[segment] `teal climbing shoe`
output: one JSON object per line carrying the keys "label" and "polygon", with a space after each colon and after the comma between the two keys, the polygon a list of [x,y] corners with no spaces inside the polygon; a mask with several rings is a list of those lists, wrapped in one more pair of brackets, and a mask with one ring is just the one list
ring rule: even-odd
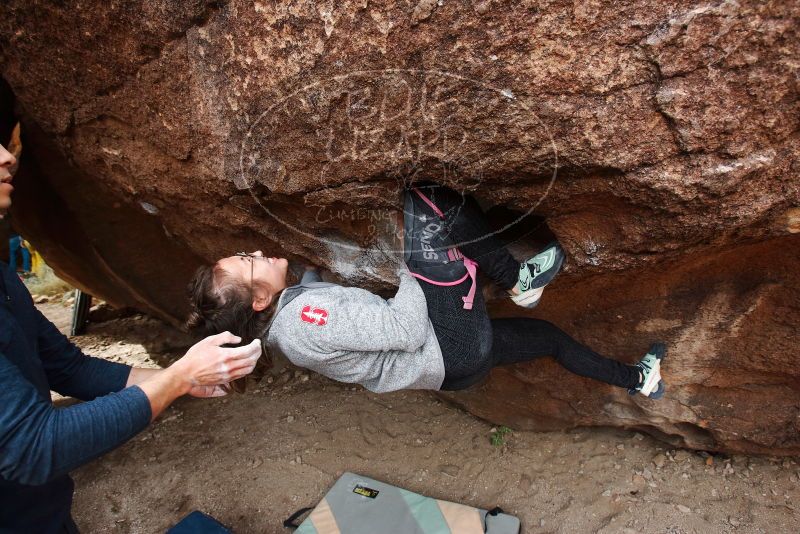
{"label": "teal climbing shoe", "polygon": [[565,257],[564,250],[557,241],[546,246],[540,253],[521,264],[516,289],[520,291],[518,295],[512,295],[511,299],[517,305],[528,308],[534,308],[538,303],[542,295],[545,286],[552,281],[561,268]]}
{"label": "teal climbing shoe", "polygon": [[662,343],[653,343],[647,354],[634,366],[638,368],[641,377],[640,382],[636,388],[629,390],[630,394],[640,393],[652,399],[658,399],[662,397],[665,391],[665,385],[661,377],[660,368],[662,360],[666,353],[666,346]]}

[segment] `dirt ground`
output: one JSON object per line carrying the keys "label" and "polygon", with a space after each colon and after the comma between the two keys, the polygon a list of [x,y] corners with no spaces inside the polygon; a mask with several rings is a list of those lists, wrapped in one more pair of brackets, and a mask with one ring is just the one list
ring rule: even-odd
{"label": "dirt ground", "polygon": [[[215,400],[181,399],[145,431],[120,448],[74,472],[76,489],[73,513],[80,528],[86,532],[161,533],[195,508],[211,514],[238,533],[287,533],[280,523],[295,510],[316,503],[342,472],[351,471],[435,497],[486,508],[498,505],[521,519],[524,533],[800,533],[800,467],[795,459],[711,456],[672,448],[647,436],[623,430],[585,429],[551,433],[511,431],[500,446],[491,444],[492,425],[449,405],[428,392],[402,392],[380,395],[288,367],[243,394]],[[148,366],[180,352],[183,336],[151,319],[137,316],[90,326],[89,334],[73,338],[89,354]],[[53,304],[43,307],[48,315],[58,311]]]}

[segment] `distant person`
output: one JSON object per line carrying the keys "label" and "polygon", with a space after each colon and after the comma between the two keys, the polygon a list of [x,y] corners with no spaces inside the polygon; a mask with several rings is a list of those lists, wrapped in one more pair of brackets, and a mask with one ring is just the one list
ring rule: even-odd
{"label": "distant person", "polygon": [[31,262],[31,266],[30,271],[34,276],[41,277],[43,276],[43,272],[44,262],[39,252],[25,239],[23,244],[30,253]]}
{"label": "distant person", "polygon": [[[194,311],[188,324],[205,332],[229,330],[247,339],[261,339],[267,349],[284,355],[293,363],[344,383],[358,383],[375,393],[405,389],[460,390],[483,380],[494,366],[519,363],[550,356],[570,372],[658,399],[664,392],[659,365],[666,349],[659,342],[634,366],[599,355],[547,321],[522,317],[490,320],[473,268],[478,266],[520,306],[530,308],[537,304],[544,288],[559,271],[565,254],[557,242],[520,264],[490,231],[486,218],[475,200],[434,184],[406,191],[405,212],[406,261],[416,273],[401,269],[398,293],[388,301],[363,289],[322,283],[314,271],[308,271],[299,285],[287,287],[287,259],[264,256],[261,252],[241,253],[219,260],[215,265],[201,267],[189,287]],[[435,283],[451,267],[465,272]]]}
{"label": "distant person", "polygon": [[12,234],[9,240],[9,259],[8,266],[9,270],[13,275],[17,275],[19,265],[18,258],[21,254],[22,263],[21,264],[23,274],[27,274],[31,272],[31,255],[21,236],[17,234]]}
{"label": "distant person", "polygon": [[[223,344],[239,343],[241,339],[227,332],[204,339],[191,347],[183,357],[164,370],[142,369],[86,356],[34,307],[30,294],[17,276],[4,264],[0,264],[0,533],[78,533],[70,513],[73,485],[68,472],[121,445],[142,430],[177,397],[187,394],[198,397],[224,396],[226,390],[221,386],[251,373],[262,351],[258,341],[238,348],[222,348]],[[9,171],[16,159],[0,144],[0,211],[11,205],[12,177]],[[66,408],[55,408],[51,401],[50,390],[86,401]]]}

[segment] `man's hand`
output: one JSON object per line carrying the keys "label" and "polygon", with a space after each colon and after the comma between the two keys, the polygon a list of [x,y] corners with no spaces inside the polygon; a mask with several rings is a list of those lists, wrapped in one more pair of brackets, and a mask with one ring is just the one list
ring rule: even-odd
{"label": "man's hand", "polygon": [[[134,385],[138,385],[151,378],[166,371],[163,369],[141,368],[132,368],[127,382],[126,387]],[[207,398],[224,396],[228,394],[223,385],[219,386],[195,386],[190,389],[188,395],[199,398]]]}
{"label": "man's hand", "polygon": [[251,373],[254,369],[262,350],[258,339],[247,345],[240,347],[222,347],[222,345],[239,343],[241,339],[228,331],[206,338],[192,346],[183,357],[166,369],[148,375],[146,379],[137,384],[147,396],[150,402],[153,419],[179,396],[190,394],[197,397],[221,397],[226,393],[221,386]]}
{"label": "man's hand", "polygon": [[213,336],[210,336],[192,346],[185,355],[166,370],[185,383],[185,393],[189,393],[192,388],[198,386],[215,386],[229,383],[252,372],[262,352],[260,340],[256,339],[249,344],[241,347],[221,347],[225,344],[235,344],[240,342],[241,338],[228,332],[224,332]]}
{"label": "man's hand", "polygon": [[225,396],[228,392],[220,385],[213,386],[195,386],[190,389],[188,393],[190,396],[200,398],[209,398]]}

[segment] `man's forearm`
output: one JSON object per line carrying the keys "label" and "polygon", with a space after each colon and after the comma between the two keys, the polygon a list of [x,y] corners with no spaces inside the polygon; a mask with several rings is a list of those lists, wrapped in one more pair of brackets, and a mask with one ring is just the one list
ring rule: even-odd
{"label": "man's forearm", "polygon": [[133,367],[131,370],[127,380],[126,387],[137,385],[146,380],[164,371],[163,369],[143,368],[139,368]]}
{"label": "man's forearm", "polygon": [[152,421],[177,398],[189,392],[191,385],[187,380],[169,369],[155,369],[133,368],[128,379],[127,386],[137,385],[145,394],[149,400],[152,414],[151,419]]}

